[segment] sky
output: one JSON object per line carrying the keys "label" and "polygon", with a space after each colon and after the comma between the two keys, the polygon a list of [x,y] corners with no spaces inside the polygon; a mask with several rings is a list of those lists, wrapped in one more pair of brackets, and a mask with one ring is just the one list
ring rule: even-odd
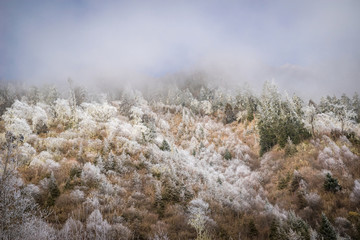
{"label": "sky", "polygon": [[327,94],[353,93],[360,90],[360,8],[360,0],[279,1],[251,0],[226,1],[204,0],[141,1],[49,0],[0,0],[0,80],[19,81],[36,84],[45,83],[66,83],[68,77],[81,84],[107,84],[120,86],[129,83],[157,85],[158,78],[180,72],[206,72],[208,76],[221,83],[240,84],[247,82],[250,86],[260,89],[265,80],[274,80],[282,89],[309,97]]}

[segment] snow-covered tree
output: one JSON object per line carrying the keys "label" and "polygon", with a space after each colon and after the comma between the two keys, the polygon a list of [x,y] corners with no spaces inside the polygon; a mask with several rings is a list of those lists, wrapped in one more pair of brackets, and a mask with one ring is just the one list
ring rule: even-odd
{"label": "snow-covered tree", "polygon": [[357,178],[354,182],[354,187],[350,195],[351,202],[352,201],[356,203],[360,203],[360,180],[358,179]]}
{"label": "snow-covered tree", "polygon": [[80,221],[76,220],[75,220],[71,217],[69,218],[68,218],[62,229],[61,229],[59,234],[61,238],[61,239],[68,240],[80,240],[84,239],[84,229],[83,225]]}
{"label": "snow-covered tree", "polygon": [[91,185],[95,185],[99,183],[102,177],[100,170],[98,167],[89,162],[85,164],[81,173],[81,178],[86,184]]}
{"label": "snow-covered tree", "polygon": [[28,221],[24,222],[16,231],[17,231],[19,235],[15,238],[9,238],[12,239],[18,239],[37,240],[56,240],[57,238],[57,231],[53,228],[45,221],[44,220],[37,217],[33,217]]}
{"label": "snow-covered tree", "polygon": [[189,209],[188,209],[190,214],[188,223],[195,229],[197,233],[197,238],[195,239],[201,240],[205,240],[210,239],[209,233],[207,231],[206,226],[209,224],[214,224],[213,220],[207,216],[209,213],[209,206],[206,202],[199,198],[192,200],[189,204]]}
{"label": "snow-covered tree", "polygon": [[108,220],[103,220],[103,218],[101,212],[97,209],[95,209],[90,215],[87,219],[86,224],[87,238],[97,240],[106,240],[108,239],[108,235],[111,228],[111,225],[106,221]]}
{"label": "snow-covered tree", "polygon": [[48,118],[46,113],[41,107],[37,106],[35,106],[33,112],[32,120],[33,130],[35,132],[38,134],[42,133],[46,133],[48,130]]}
{"label": "snow-covered tree", "polygon": [[60,123],[64,125],[68,124],[72,117],[72,112],[70,106],[69,101],[64,99],[57,99],[55,102],[54,110],[55,112],[55,120]]}
{"label": "snow-covered tree", "polygon": [[304,119],[305,127],[311,132],[314,137],[315,134],[315,129],[314,124],[317,113],[316,110],[316,108],[311,104],[303,108],[304,114]]}
{"label": "snow-covered tree", "polygon": [[324,113],[334,118],[334,120],[339,122],[340,124],[340,129],[343,134],[345,130],[350,130],[356,118],[356,114],[352,108],[351,104],[349,102],[345,101],[345,102],[340,100],[342,99],[338,99],[335,97],[336,96],[332,97],[327,96],[326,98],[322,98],[319,107],[322,113]]}
{"label": "snow-covered tree", "polygon": [[85,103],[81,104],[81,105],[86,113],[94,120],[100,122],[106,122],[108,121],[117,114],[117,109],[113,106],[110,105],[106,102],[102,102],[104,103]]}
{"label": "snow-covered tree", "polygon": [[[0,172],[0,239],[21,239],[26,229],[29,230],[27,227],[29,222],[38,221],[35,215],[38,211],[38,207],[29,191],[27,191],[22,180],[18,175],[16,168],[16,164],[15,160],[17,151],[14,151],[18,144],[15,136],[10,133],[6,133],[6,145],[1,157],[0,166],[1,167]],[[22,227],[20,232],[18,229]]]}

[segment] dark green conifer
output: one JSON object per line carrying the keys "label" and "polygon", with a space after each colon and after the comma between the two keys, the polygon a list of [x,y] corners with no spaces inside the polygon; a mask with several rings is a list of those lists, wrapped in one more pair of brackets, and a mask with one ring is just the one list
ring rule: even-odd
{"label": "dark green conifer", "polygon": [[49,195],[47,201],[47,205],[49,206],[53,206],[55,203],[56,197],[57,199],[60,195],[60,191],[57,185],[56,180],[54,177],[53,173],[52,173],[50,178],[48,187],[49,191]]}
{"label": "dark green conifer", "polygon": [[327,218],[324,213],[323,213],[320,227],[319,232],[320,235],[323,240],[336,240],[336,232],[334,228],[331,224]]}
{"label": "dark green conifer", "polygon": [[257,229],[253,219],[251,219],[248,225],[248,235],[251,239],[258,236],[259,232]]}
{"label": "dark green conifer", "polygon": [[167,141],[164,139],[160,148],[162,151],[170,151],[170,147]]}
{"label": "dark green conifer", "polygon": [[236,120],[236,118],[231,105],[228,103],[225,107],[225,124],[227,124],[231,123]]}
{"label": "dark green conifer", "polygon": [[327,191],[335,193],[340,190],[342,189],[341,185],[339,184],[337,179],[332,177],[328,172],[326,175],[326,178],[324,184],[324,189]]}
{"label": "dark green conifer", "polygon": [[224,155],[224,159],[229,160],[233,159],[232,158],[232,156],[229,150],[227,149],[226,148]]}
{"label": "dark green conifer", "polygon": [[270,228],[269,239],[272,240],[276,240],[280,239],[279,229],[280,227],[278,221],[275,219],[274,219],[271,224]]}

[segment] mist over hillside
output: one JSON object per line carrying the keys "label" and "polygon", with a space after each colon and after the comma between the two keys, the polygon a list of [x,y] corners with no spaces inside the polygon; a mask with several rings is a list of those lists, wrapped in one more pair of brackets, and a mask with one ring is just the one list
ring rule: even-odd
{"label": "mist over hillside", "polygon": [[95,239],[100,240],[238,239],[313,240],[360,239],[360,67],[360,1],[353,0],[285,1],[223,1],[211,0],[185,1],[43,0],[0,0],[0,239],[45,240]]}
{"label": "mist over hillside", "polygon": [[305,102],[297,96],[280,92],[273,82],[264,82],[262,93],[256,94],[248,87],[234,89],[215,86],[204,81],[190,80],[171,83],[160,91],[148,90],[140,91],[128,87],[107,93],[91,92],[69,80],[67,91],[61,92],[49,85],[22,89],[19,85],[2,85],[0,89],[1,104],[0,139],[3,148],[1,152],[1,234],[4,239],[251,239],[337,239],[359,237],[360,125],[360,96],[323,97],[317,102]]}

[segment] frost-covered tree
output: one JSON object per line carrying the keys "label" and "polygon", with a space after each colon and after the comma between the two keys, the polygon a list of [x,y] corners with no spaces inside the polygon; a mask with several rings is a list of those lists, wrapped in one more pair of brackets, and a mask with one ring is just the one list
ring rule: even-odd
{"label": "frost-covered tree", "polygon": [[48,118],[46,113],[41,107],[37,106],[35,106],[33,112],[32,120],[33,130],[35,132],[38,134],[45,133],[48,131]]}
{"label": "frost-covered tree", "polygon": [[352,124],[354,119],[355,119],[356,114],[355,113],[352,109],[350,109],[344,104],[334,104],[333,107],[333,112],[336,118],[341,124],[341,132],[343,133],[345,129],[346,129]]}
{"label": "frost-covered tree", "polygon": [[16,118],[9,122],[5,122],[5,129],[9,132],[11,132],[17,135],[20,135],[26,138],[28,136],[33,132],[25,119]]}
{"label": "frost-covered tree", "polygon": [[1,176],[2,178],[0,184],[0,233],[1,239],[19,239],[19,227],[31,221],[34,217],[37,211],[37,205],[34,201],[32,197],[28,195],[22,190],[23,184],[20,178],[16,177],[15,173],[10,173],[5,177]]}
{"label": "frost-covered tree", "polygon": [[316,210],[320,209],[321,205],[321,196],[316,193],[312,193],[314,192],[310,193],[309,193],[305,195],[305,198],[307,202],[308,206],[314,210]]}
{"label": "frost-covered tree", "polygon": [[32,88],[31,86],[27,92],[26,97],[25,97],[27,102],[32,105],[36,105],[40,100],[40,91],[38,87],[34,86]]}
{"label": "frost-covered tree", "polygon": [[0,116],[2,116],[4,112],[5,112],[7,108],[11,107],[11,106],[18,97],[19,99],[17,92],[21,89],[18,87],[15,88],[11,85],[0,82]]}
{"label": "frost-covered tree", "polygon": [[23,224],[17,230],[19,233],[19,237],[13,239],[18,239],[37,240],[54,240],[58,239],[57,236],[57,231],[52,227],[45,221],[44,220],[37,217],[33,217],[28,221],[27,221]]}
{"label": "frost-covered tree", "polygon": [[40,91],[41,101],[45,103],[45,104],[52,105],[55,103],[56,99],[58,99],[60,96],[60,94],[56,88],[57,87],[51,86],[44,86]]}
{"label": "frost-covered tree", "polygon": [[209,87],[202,86],[199,93],[199,99],[200,101],[204,101],[206,100],[211,101],[213,98],[214,93],[212,89],[208,88]]}
{"label": "frost-covered tree", "polygon": [[106,122],[108,121],[117,114],[117,109],[106,102],[102,102],[104,103],[85,103],[81,104],[81,106],[88,115],[91,116],[92,119],[98,122]]}
{"label": "frost-covered tree", "polygon": [[317,114],[315,106],[311,104],[310,104],[303,109],[304,113],[304,119],[305,127],[310,130],[313,136],[315,136],[315,129],[314,125],[315,123],[315,119]]}
{"label": "frost-covered tree", "polygon": [[197,234],[197,240],[204,240],[211,239],[206,229],[207,224],[212,223],[214,221],[207,216],[209,212],[209,207],[208,203],[207,203],[201,199],[198,198],[191,201],[189,207],[189,212],[190,214],[188,223],[196,230]]}
{"label": "frost-covered tree", "polygon": [[89,162],[87,162],[84,166],[81,173],[81,178],[86,184],[91,185],[95,185],[99,183],[102,177],[99,167],[96,166]]}
{"label": "frost-covered tree", "polygon": [[3,114],[2,119],[4,120],[5,124],[5,129],[10,132],[15,133],[13,134],[18,135],[20,134],[25,137],[31,134],[32,132],[31,127],[30,129],[29,123],[32,119],[33,112],[33,108],[27,104],[16,100],[12,106]]}
{"label": "frost-covered tree", "polygon": [[90,215],[87,219],[86,224],[87,237],[88,239],[101,240],[106,240],[108,239],[108,235],[111,228],[111,225],[106,221],[108,220],[103,220],[103,219],[102,215],[98,209],[95,209]]}
{"label": "frost-covered tree", "polygon": [[171,150],[170,147],[169,143],[164,139],[162,142],[162,146],[161,144],[160,149],[163,151],[170,151]]}
{"label": "frost-covered tree", "polygon": [[37,221],[35,214],[38,213],[38,207],[30,193],[25,190],[23,181],[21,179],[18,175],[16,169],[16,151],[14,151],[18,144],[18,140],[12,133],[6,133],[6,143],[3,150],[2,150],[0,166],[1,167],[0,174],[0,239],[21,239],[26,231],[31,229],[27,228],[29,223],[30,222]]}
{"label": "frost-covered tree", "polygon": [[[133,238],[132,232],[129,228],[125,226],[121,223],[117,223],[112,225],[111,224],[111,228],[108,235],[108,239],[114,239],[125,240],[129,240]],[[163,239],[161,240],[165,240],[167,239]]]}
{"label": "frost-covered tree", "polygon": [[60,229],[59,236],[62,238],[60,239],[69,240],[80,240],[84,239],[84,229],[83,224],[78,220],[74,220],[71,216],[70,219],[69,217],[61,230]]}
{"label": "frost-covered tree", "polygon": [[72,111],[70,107],[69,101],[64,99],[58,99],[55,101],[54,110],[55,114],[54,119],[54,121],[58,122],[64,125],[67,125],[71,119],[72,117]]}
{"label": "frost-covered tree", "polygon": [[355,92],[354,96],[353,94],[352,103],[352,108],[354,111],[356,115],[356,119],[357,123],[360,123],[360,100],[359,96],[357,92]]}
{"label": "frost-covered tree", "polygon": [[328,115],[340,123],[340,130],[343,134],[345,130],[347,130],[351,129],[353,123],[356,118],[356,114],[352,108],[352,107],[348,98],[346,101],[344,96],[343,100],[336,98],[336,96],[331,97],[327,96],[326,98],[322,98],[320,104],[319,103],[319,108],[321,112]]}
{"label": "frost-covered tree", "polygon": [[[296,237],[299,239],[310,239],[310,228],[308,224],[301,218],[297,216],[296,215],[295,213],[291,212],[290,212],[287,219],[286,224],[287,226],[285,227],[289,228],[289,239],[291,239],[291,237],[290,236]],[[292,235],[291,233],[292,231]]]}
{"label": "frost-covered tree", "polygon": [[236,118],[231,105],[229,104],[228,103],[225,107],[225,116],[224,123],[227,124],[231,123],[236,120]]}
{"label": "frost-covered tree", "polygon": [[360,180],[358,179],[357,178],[354,182],[354,187],[350,195],[351,202],[352,201],[356,203],[360,203]]}
{"label": "frost-covered tree", "polygon": [[99,126],[96,121],[93,120],[88,114],[85,115],[80,118],[82,118],[80,122],[79,123],[79,129],[80,133],[84,136],[90,137],[94,137],[98,132]]}

